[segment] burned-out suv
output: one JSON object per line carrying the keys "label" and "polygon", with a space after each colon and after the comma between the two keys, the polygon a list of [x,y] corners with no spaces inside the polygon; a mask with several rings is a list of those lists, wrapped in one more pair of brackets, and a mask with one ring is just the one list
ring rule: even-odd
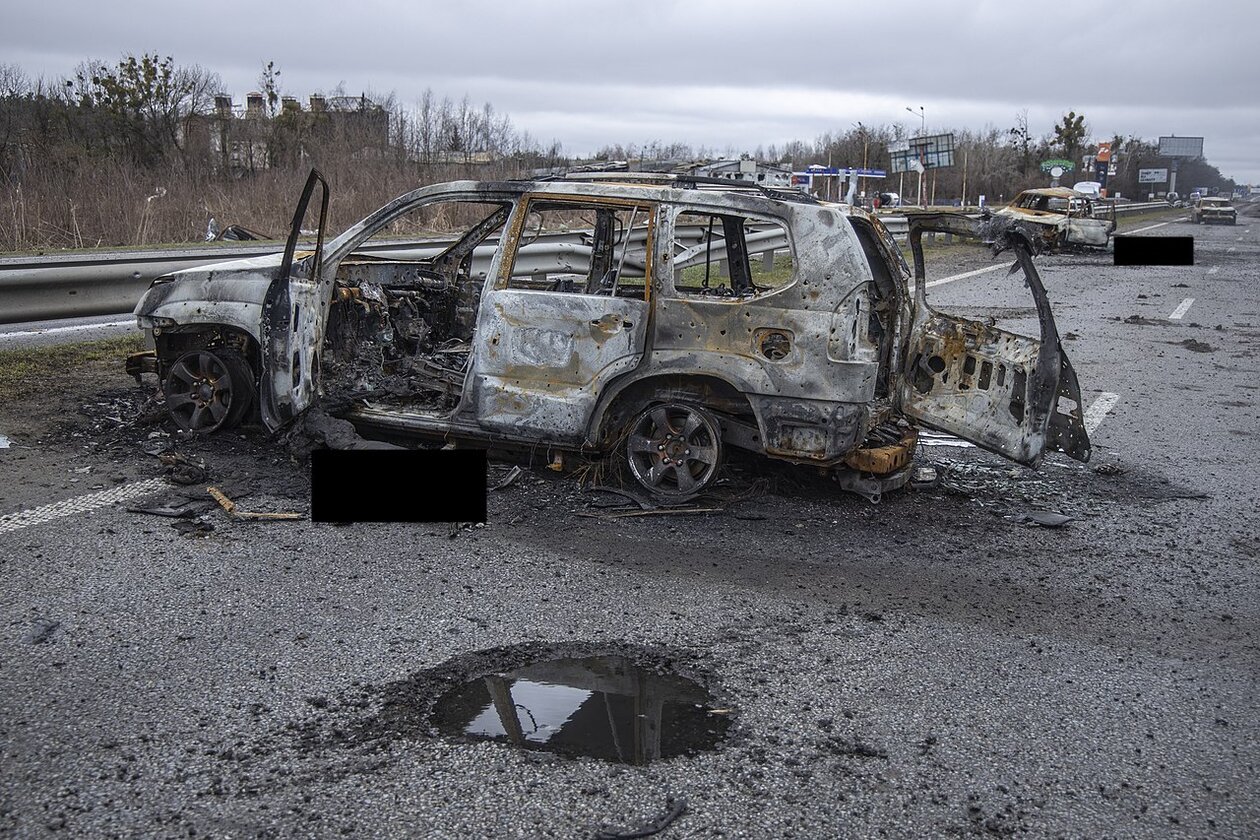
{"label": "burned-out suv", "polygon": [[[284,253],[179,272],[157,280],[135,308],[141,326],[152,331],[156,352],[130,366],[159,374],[173,419],[188,431],[213,432],[257,415],[268,430],[280,430],[318,401],[371,436],[405,434],[484,445],[518,444],[538,449],[618,454],[642,487],[663,498],[695,495],[715,480],[726,446],[832,471],[843,486],[872,498],[906,482],[919,423],[948,432],[1031,466],[1052,448],[1084,461],[1089,453],[1075,374],[1064,354],[1025,232],[1015,223],[940,214],[915,216],[909,225],[918,283],[886,229],[866,212],[795,193],[661,176],[519,182],[456,182],[424,187],[394,200],[326,244],[321,235],[329,197],[323,178],[311,173]],[[925,302],[921,236],[930,230],[977,237],[1011,252],[1036,301],[1039,341],[936,311]],[[309,250],[298,249],[298,233],[309,209],[321,233]],[[440,228],[454,235],[417,241],[416,231]]]}

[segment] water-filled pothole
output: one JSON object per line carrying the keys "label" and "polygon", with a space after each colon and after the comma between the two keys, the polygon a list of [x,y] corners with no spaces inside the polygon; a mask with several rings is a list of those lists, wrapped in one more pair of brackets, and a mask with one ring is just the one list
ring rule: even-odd
{"label": "water-filled pothole", "polygon": [[499,741],[521,747],[637,765],[712,749],[724,738],[729,724],[729,710],[714,708],[714,697],[700,683],[658,667],[648,667],[626,655],[568,656],[533,662],[522,667],[478,675],[444,692],[433,705],[429,721],[440,733],[455,737]]}

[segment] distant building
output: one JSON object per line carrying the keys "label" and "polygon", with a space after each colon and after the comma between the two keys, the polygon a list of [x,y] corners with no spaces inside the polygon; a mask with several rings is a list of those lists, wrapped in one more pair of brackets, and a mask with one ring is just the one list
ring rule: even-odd
{"label": "distant building", "polygon": [[223,94],[216,96],[213,114],[192,114],[184,121],[183,132],[186,152],[192,157],[205,159],[212,168],[238,175],[267,169],[278,164],[294,164],[309,156],[309,144],[337,140],[346,142],[360,154],[380,153],[387,148],[389,140],[389,114],[385,109],[365,96],[326,97],[312,94],[307,110],[294,97],[283,97],[277,113],[269,115],[264,94],[252,91],[247,95],[244,110],[237,109],[231,97]]}

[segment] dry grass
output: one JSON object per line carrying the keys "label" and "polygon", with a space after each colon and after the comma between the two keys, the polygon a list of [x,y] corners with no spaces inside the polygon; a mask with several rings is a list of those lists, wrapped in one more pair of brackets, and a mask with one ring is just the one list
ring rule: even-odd
{"label": "dry grass", "polygon": [[[221,228],[235,223],[281,240],[287,236],[295,206],[308,172],[306,168],[264,170],[245,178],[177,168],[144,170],[119,160],[103,160],[90,167],[36,166],[24,173],[20,187],[0,183],[0,252],[18,252],[54,248],[119,247],[204,241],[211,216]],[[462,178],[489,179],[521,177],[511,163],[476,167],[453,165],[425,167],[402,160],[332,161],[316,162],[330,184],[328,232],[340,231],[397,196],[426,184]],[[317,207],[310,209],[303,227],[314,228]]]}
{"label": "dry grass", "polygon": [[0,404],[8,405],[67,387],[75,383],[93,369],[121,371],[126,356],[145,349],[143,335],[136,333],[121,337],[92,342],[0,351]]}

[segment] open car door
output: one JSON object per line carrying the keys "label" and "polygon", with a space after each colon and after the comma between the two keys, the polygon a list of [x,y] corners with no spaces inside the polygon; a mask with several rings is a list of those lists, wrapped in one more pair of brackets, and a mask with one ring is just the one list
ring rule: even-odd
{"label": "open car door", "polygon": [[[317,170],[312,169],[297,205],[281,265],[270,285],[264,301],[261,326],[261,366],[260,409],[264,426],[273,431],[294,418],[309,406],[318,392],[319,355],[331,292],[332,279],[322,277],[321,262],[329,193],[327,182]],[[315,251],[295,260],[297,244],[312,196],[317,184],[322,194],[317,225]]]}
{"label": "open car door", "polygon": [[[1088,461],[1090,451],[1076,375],[1062,348],[1046,292],[1032,261],[1030,238],[1018,222],[998,215],[981,221],[954,214],[922,214],[909,217],[909,237],[914,261],[915,297],[912,325],[897,391],[902,413],[928,427],[947,432],[1026,465],[1037,466],[1046,450],[1060,450],[1076,460]],[[1032,294],[1040,330],[1039,340],[1000,330],[991,325],[941,313],[927,304],[922,235],[926,232],[941,232],[980,240],[991,245],[995,252],[1011,251],[1016,259],[1009,273],[1021,272]]]}

